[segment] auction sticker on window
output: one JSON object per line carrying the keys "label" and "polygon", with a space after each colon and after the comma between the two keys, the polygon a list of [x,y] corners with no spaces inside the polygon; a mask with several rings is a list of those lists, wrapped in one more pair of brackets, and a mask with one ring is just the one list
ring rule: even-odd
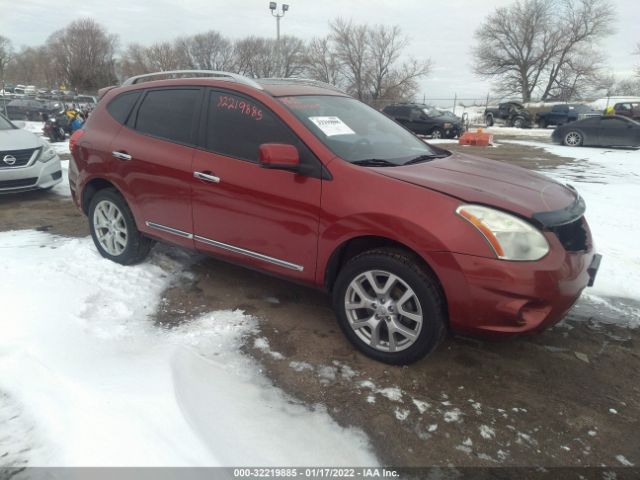
{"label": "auction sticker on window", "polygon": [[314,116],[309,118],[325,135],[329,136],[342,135],[354,134],[356,133],[338,117],[334,116]]}

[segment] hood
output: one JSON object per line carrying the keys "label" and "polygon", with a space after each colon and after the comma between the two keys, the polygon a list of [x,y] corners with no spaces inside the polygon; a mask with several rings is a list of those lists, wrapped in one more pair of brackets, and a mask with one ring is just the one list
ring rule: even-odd
{"label": "hood", "polygon": [[0,130],[0,151],[38,148],[42,146],[42,142],[40,138],[34,134],[23,129],[11,129],[9,130]]}
{"label": "hood", "polygon": [[563,210],[567,211],[580,200],[575,191],[543,175],[525,169],[500,162],[464,154],[454,153],[448,157],[414,165],[389,168],[375,168],[380,174],[443,193],[460,199],[466,202],[493,206],[503,210],[510,211],[528,218],[533,218],[535,214]]}

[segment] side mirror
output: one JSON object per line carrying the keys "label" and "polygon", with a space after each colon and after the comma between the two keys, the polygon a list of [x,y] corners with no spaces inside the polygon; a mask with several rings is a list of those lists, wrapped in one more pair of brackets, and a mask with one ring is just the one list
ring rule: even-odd
{"label": "side mirror", "polygon": [[295,145],[271,143],[269,144],[262,144],[259,148],[259,158],[262,168],[286,170],[296,172],[300,169],[300,162],[299,153]]}

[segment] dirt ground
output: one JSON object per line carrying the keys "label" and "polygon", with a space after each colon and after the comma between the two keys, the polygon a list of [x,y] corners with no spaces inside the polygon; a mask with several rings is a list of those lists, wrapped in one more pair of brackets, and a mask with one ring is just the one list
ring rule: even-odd
{"label": "dirt ground", "polygon": [[[361,428],[369,437],[382,464],[410,466],[438,465],[475,466],[517,465],[572,466],[622,466],[623,460],[640,465],[640,331],[607,324],[620,315],[602,306],[582,300],[562,323],[538,336],[497,343],[449,337],[432,356],[410,367],[393,367],[372,361],[355,351],[339,331],[327,295],[193,253],[192,279],[168,288],[154,322],[169,327],[215,309],[240,309],[260,319],[262,337],[270,344],[249,342],[244,349],[258,360],[275,385],[313,408],[325,408],[342,425]],[[89,234],[85,220],[67,198],[49,192],[0,196],[0,230],[38,229],[61,235],[82,236]],[[560,164],[570,161],[530,147],[502,143],[498,148],[471,150],[487,157],[537,168],[541,161]],[[173,247],[158,245],[170,255],[180,255]],[[441,146],[455,150],[464,148],[448,144]]]}

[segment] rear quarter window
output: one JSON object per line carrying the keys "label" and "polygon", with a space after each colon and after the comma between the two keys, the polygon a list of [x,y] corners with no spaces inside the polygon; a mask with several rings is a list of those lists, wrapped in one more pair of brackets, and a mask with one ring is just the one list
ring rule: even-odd
{"label": "rear quarter window", "polygon": [[109,102],[106,108],[110,115],[117,121],[122,124],[126,123],[131,111],[141,94],[140,90],[119,95]]}
{"label": "rear quarter window", "polygon": [[194,121],[201,93],[200,89],[176,89],[150,90],[145,96],[137,111],[135,127],[137,131],[178,143],[187,144],[193,144]]}

